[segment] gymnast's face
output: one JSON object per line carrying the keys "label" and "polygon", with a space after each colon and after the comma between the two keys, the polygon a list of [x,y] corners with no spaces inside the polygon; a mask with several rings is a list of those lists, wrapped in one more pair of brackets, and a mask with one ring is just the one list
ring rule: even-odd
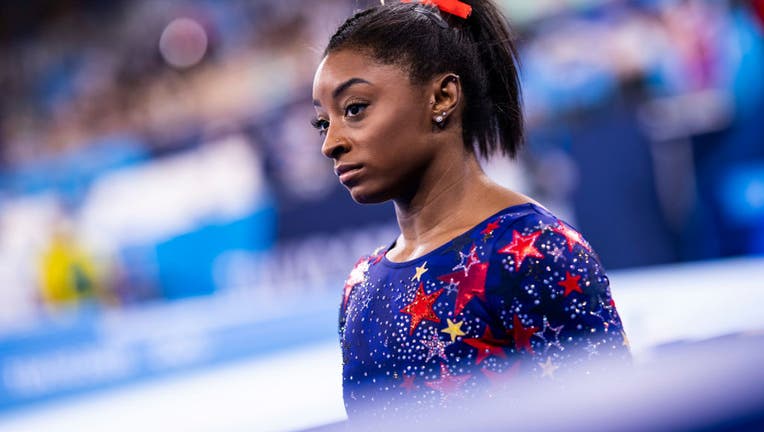
{"label": "gymnast's face", "polygon": [[360,203],[375,203],[407,197],[414,193],[420,177],[434,157],[437,147],[432,139],[432,99],[428,93],[429,85],[412,85],[407,73],[398,66],[381,64],[365,54],[351,49],[344,49],[327,55],[317,69],[313,85],[313,98],[317,116],[313,123],[323,138],[322,153],[333,161],[339,180],[350,192],[353,199]]}

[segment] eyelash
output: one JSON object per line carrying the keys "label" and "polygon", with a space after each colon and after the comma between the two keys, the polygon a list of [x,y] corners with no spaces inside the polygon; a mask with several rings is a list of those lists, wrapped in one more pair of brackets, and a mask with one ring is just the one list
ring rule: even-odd
{"label": "eyelash", "polygon": [[369,105],[366,103],[353,103],[348,105],[345,109],[345,116],[348,117],[348,113],[351,108],[354,107],[360,107],[361,111],[350,117],[355,117],[361,114],[365,108]]}
{"label": "eyelash", "polygon": [[324,136],[329,126],[329,122],[323,119],[320,119],[316,117],[316,118],[312,119],[310,123],[313,127],[314,128],[318,130],[319,134],[319,135]]}
{"label": "eyelash", "polygon": [[[344,111],[344,115],[351,118],[356,117],[363,113],[363,112],[369,104],[367,103],[352,103],[347,106]],[[324,136],[328,129],[330,123],[326,120],[317,117],[311,120],[311,124],[314,128],[318,130],[320,136]],[[351,115],[350,116],[349,111],[355,107],[359,107],[360,111],[355,114]]]}

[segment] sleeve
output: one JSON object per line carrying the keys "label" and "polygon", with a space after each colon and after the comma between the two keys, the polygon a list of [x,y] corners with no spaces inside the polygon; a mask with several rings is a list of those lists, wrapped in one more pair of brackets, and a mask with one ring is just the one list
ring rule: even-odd
{"label": "sleeve", "polygon": [[383,258],[384,254],[388,247],[383,245],[375,250],[371,255],[364,255],[357,260],[353,268],[346,279],[344,283],[342,298],[339,310],[339,316],[338,329],[340,334],[343,333],[346,322],[346,317],[353,290],[359,285],[366,283],[368,277],[368,273],[371,267],[376,264]]}
{"label": "sleeve", "polygon": [[371,258],[370,256],[363,256],[357,260],[353,268],[344,282],[342,302],[341,303],[339,313],[339,326],[340,332],[342,332],[345,324],[345,317],[352,290],[358,285],[366,281],[367,273],[369,269]]}
{"label": "sleeve", "polygon": [[491,273],[487,286],[490,312],[511,338],[510,349],[532,375],[547,378],[578,371],[589,372],[607,365],[609,361],[628,362],[630,358],[628,343],[610,291],[609,282],[598,257],[591,247],[578,232],[562,221],[542,215],[531,215],[511,224],[497,237],[491,259]]}

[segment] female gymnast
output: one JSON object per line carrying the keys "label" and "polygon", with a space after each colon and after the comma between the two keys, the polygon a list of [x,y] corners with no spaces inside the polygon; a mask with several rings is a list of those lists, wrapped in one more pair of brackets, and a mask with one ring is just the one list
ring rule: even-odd
{"label": "female gymnast", "polygon": [[333,161],[336,174],[358,204],[393,201],[400,233],[396,240],[359,260],[345,283],[340,314],[344,401],[349,417],[367,409],[377,416],[397,410],[399,401],[436,408],[449,400],[483,394],[520,375],[552,380],[570,371],[588,372],[599,358],[629,359],[629,348],[610,292],[609,281],[597,256],[582,235],[529,197],[497,185],[482,172],[479,159],[501,154],[514,158],[524,137],[516,52],[506,20],[491,0],[433,0],[377,5],[356,14],[340,26],[329,42],[314,78],[313,95],[317,116],[312,122],[323,138],[322,153]]}

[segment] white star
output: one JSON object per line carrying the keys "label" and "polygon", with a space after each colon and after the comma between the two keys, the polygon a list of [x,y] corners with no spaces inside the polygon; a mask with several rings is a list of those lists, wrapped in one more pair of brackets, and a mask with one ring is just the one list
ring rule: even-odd
{"label": "white star", "polygon": [[366,281],[366,274],[369,269],[370,265],[368,260],[364,260],[356,265],[351,272],[345,284],[353,286]]}
{"label": "white star", "polygon": [[[564,348],[561,344],[559,340],[559,335],[564,326],[565,325],[561,325],[557,327],[553,327],[550,325],[546,316],[543,316],[543,328],[539,331],[533,334],[545,341],[544,349],[545,353],[549,348],[553,346],[562,351]],[[544,335],[550,332],[552,333],[548,335],[549,339]]]}
{"label": "white star", "polygon": [[560,246],[556,246],[552,248],[552,249],[549,253],[553,258],[554,256],[554,261],[555,263],[560,259],[563,257],[563,252],[564,252],[563,248],[559,247]]}
{"label": "white star", "polygon": [[459,252],[461,262],[451,270],[463,269],[466,277],[467,276],[470,268],[474,265],[480,262],[476,254],[476,247],[477,246],[473,245],[469,253],[470,254],[465,254],[460,251]]}
{"label": "white star", "polygon": [[554,372],[560,367],[552,362],[551,357],[547,357],[546,362],[537,364],[542,368],[542,378],[547,377],[554,378]]}
{"label": "white star", "polygon": [[458,291],[459,282],[455,282],[452,278],[449,282],[444,288],[445,292],[449,295],[457,293]]}

